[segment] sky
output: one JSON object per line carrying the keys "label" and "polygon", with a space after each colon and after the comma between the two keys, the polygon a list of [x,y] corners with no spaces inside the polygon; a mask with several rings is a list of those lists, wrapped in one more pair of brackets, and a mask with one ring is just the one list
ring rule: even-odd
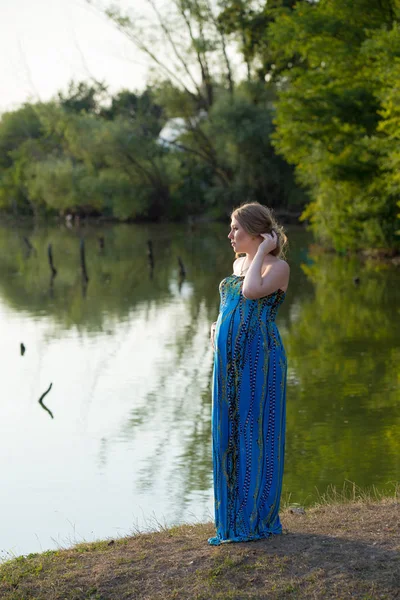
{"label": "sky", "polygon": [[[149,71],[149,65],[146,60],[115,26],[96,9],[83,0],[0,0],[0,113],[16,108],[27,100],[48,100],[60,90],[66,91],[70,80],[79,81],[92,78],[106,82],[111,93],[124,88],[139,90],[144,87]],[[123,0],[124,4],[119,2],[118,6],[133,6],[136,12],[144,10],[144,0]]]}

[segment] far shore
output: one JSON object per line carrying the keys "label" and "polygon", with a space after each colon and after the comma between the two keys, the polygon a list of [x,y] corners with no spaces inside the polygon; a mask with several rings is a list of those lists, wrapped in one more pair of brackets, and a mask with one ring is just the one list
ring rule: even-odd
{"label": "far shore", "polygon": [[[72,230],[87,226],[92,227],[98,227],[116,225],[175,225],[188,226],[193,233],[199,225],[215,223],[223,223],[224,219],[216,219],[206,215],[185,218],[180,221],[152,221],[143,219],[120,221],[115,218],[102,215],[95,216],[91,215],[56,215],[40,216],[36,219],[29,215],[22,215],[16,216],[9,213],[0,213],[0,224],[13,227],[19,226],[28,228],[32,226],[42,225],[44,227],[51,225],[65,226]],[[340,254],[347,256],[357,255],[363,262],[369,261],[375,263],[390,264],[400,267],[400,249],[392,248],[366,248],[353,251],[344,251]],[[301,213],[275,210],[276,218],[286,227],[295,227],[303,230],[307,230],[307,223],[300,220]],[[310,254],[339,254],[335,249],[313,241],[310,245]]]}

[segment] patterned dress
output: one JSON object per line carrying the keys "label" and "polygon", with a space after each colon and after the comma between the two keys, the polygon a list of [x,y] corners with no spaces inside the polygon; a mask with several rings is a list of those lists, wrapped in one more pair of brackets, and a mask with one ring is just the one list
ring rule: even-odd
{"label": "patterned dress", "polygon": [[265,297],[255,300],[246,299],[242,294],[243,277],[233,274],[221,281],[220,288],[221,303],[216,327],[213,384],[212,433],[216,537],[208,539],[210,544],[217,545],[223,542],[237,542],[254,540],[281,533],[279,510],[284,459],[286,376],[286,356],[275,321],[277,311],[285,296],[283,291],[279,290]]}

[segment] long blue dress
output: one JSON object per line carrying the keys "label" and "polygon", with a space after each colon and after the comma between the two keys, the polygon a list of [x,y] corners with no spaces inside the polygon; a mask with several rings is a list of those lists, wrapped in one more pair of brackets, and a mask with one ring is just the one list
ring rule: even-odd
{"label": "long blue dress", "polygon": [[216,536],[208,540],[210,544],[217,545],[223,542],[238,542],[254,540],[281,533],[282,529],[279,517],[279,509],[284,460],[286,379],[287,367],[285,351],[275,321],[277,311],[285,296],[283,291],[279,290],[265,297],[255,300],[246,299],[242,294],[243,277],[232,274],[220,283],[220,309],[216,326],[213,381],[212,438]]}

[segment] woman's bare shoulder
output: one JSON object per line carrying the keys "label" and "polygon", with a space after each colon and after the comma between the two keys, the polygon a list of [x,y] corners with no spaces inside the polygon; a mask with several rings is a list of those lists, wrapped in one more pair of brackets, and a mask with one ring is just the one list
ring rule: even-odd
{"label": "woman's bare shoulder", "polygon": [[284,260],[274,256],[275,260],[269,262],[263,265],[262,278],[269,278],[273,277],[277,283],[277,287],[286,292],[288,285],[290,277],[290,268],[288,263]]}
{"label": "woman's bare shoulder", "polygon": [[290,271],[290,267],[289,263],[285,260],[284,259],[278,258],[278,263],[282,269],[289,271]]}
{"label": "woman's bare shoulder", "polygon": [[268,270],[272,268],[275,269],[273,270],[278,269],[284,271],[290,271],[290,267],[289,265],[285,260],[278,257],[272,257],[273,259],[272,261],[271,258],[268,254],[265,258],[263,266],[264,269]]}

